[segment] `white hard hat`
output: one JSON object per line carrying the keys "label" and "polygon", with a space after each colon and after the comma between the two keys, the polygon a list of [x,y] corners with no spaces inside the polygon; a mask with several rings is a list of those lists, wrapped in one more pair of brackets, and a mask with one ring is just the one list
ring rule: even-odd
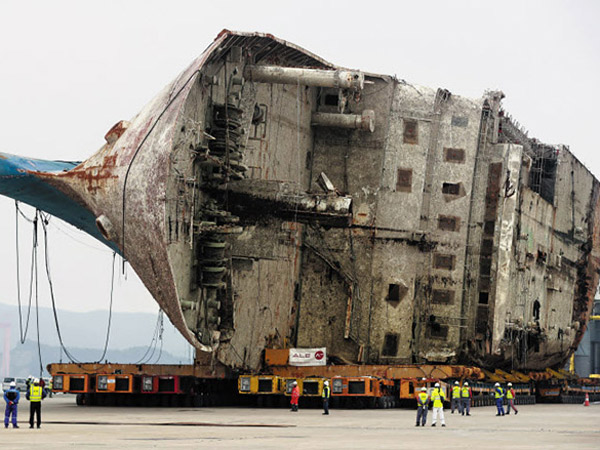
{"label": "white hard hat", "polygon": [[464,382],[464,386],[468,386],[468,382]]}
{"label": "white hard hat", "polygon": [[421,390],[422,391],[427,391],[427,388],[426,387],[422,387]]}
{"label": "white hard hat", "polygon": [[16,387],[16,383],[17,382],[14,381],[10,382],[10,387]]}
{"label": "white hard hat", "polygon": [[324,383],[325,385],[329,385],[329,381],[325,380]]}
{"label": "white hard hat", "polygon": [[35,378],[34,380],[34,384],[36,384],[40,382],[39,378]]}
{"label": "white hard hat", "polygon": [[512,383],[510,382],[506,385],[508,386],[512,386]]}
{"label": "white hard hat", "polygon": [[455,385],[459,385],[459,382],[457,381],[454,382]]}
{"label": "white hard hat", "polygon": [[497,381],[494,386],[496,387],[500,386],[500,385]]}
{"label": "white hard hat", "polygon": [[292,385],[294,385],[294,386],[298,384],[297,381],[293,381]]}
{"label": "white hard hat", "polygon": [[434,387],[440,387],[440,384],[439,383],[435,383]]}

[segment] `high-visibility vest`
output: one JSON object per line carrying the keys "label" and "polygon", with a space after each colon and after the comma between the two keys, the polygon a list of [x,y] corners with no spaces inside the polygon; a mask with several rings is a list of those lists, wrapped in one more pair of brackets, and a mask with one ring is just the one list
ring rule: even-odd
{"label": "high-visibility vest", "polygon": [[501,387],[497,387],[495,390],[495,397],[496,399],[501,398],[504,396],[504,392],[502,388]]}
{"label": "high-visibility vest", "polygon": [[425,406],[427,403],[429,397],[427,393],[426,392],[422,392],[418,394],[418,406]]}
{"label": "high-visibility vest", "polygon": [[514,397],[513,393],[513,389],[511,388],[512,389],[508,389],[506,394],[506,398],[509,399],[513,399]]}
{"label": "high-visibility vest", "polygon": [[470,398],[470,392],[469,387],[463,387],[462,390],[462,397],[465,398]]}
{"label": "high-visibility vest", "polygon": [[33,385],[30,388],[30,393],[29,398],[30,402],[41,402],[42,398],[42,387]]}
{"label": "high-visibility vest", "polygon": [[327,399],[330,397],[330,387],[328,386],[324,386],[322,392],[322,398]]}
{"label": "high-visibility vest", "polygon": [[454,386],[452,389],[452,398],[460,398],[460,387],[458,386]]}
{"label": "high-visibility vest", "polygon": [[440,388],[435,388],[437,389],[434,389],[431,395],[431,399],[433,402],[433,407],[443,407],[443,400],[446,398]]}

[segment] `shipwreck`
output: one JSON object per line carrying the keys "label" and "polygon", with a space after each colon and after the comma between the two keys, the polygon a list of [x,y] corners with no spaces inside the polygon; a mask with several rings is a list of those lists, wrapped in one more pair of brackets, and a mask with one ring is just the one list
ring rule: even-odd
{"label": "shipwreck", "polygon": [[528,136],[502,107],[502,92],[487,92],[479,99],[464,98],[447,90],[422,87],[393,77],[338,67],[297,46],[267,34],[222,31],[202,55],[130,120],[118,122],[107,134],[100,150],[83,162],[45,161],[0,153],[0,193],[50,213],[82,229],[125,257],[174,325],[199,352],[209,352],[226,367],[258,370],[264,348],[325,347],[332,362],[373,364],[442,363],[516,369],[539,369],[560,366],[575,350],[584,333],[597,285],[600,252],[599,183],[565,145],[549,145]]}

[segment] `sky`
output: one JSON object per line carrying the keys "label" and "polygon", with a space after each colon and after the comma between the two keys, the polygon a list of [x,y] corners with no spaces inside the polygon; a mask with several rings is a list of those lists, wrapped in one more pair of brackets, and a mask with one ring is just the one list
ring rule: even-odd
{"label": "sky", "polygon": [[[600,94],[597,84],[600,72],[600,2],[592,1],[415,1],[252,1],[217,2],[170,0],[71,1],[3,0],[0,4],[0,151],[43,159],[84,160],[102,147],[104,134],[119,120],[131,118],[212,42],[221,29],[268,32],[301,46],[338,66],[391,75],[419,85],[445,88],[458,95],[480,98],[486,89],[501,89],[505,94],[504,108],[536,138],[551,144],[565,144],[596,176],[600,176],[600,154],[597,147],[595,116]],[[58,308],[74,311],[108,310],[113,253],[93,239],[57,219],[50,219],[49,255]],[[0,303],[17,304],[14,200],[0,196]],[[158,307],[130,267],[125,274],[116,271],[113,310],[156,312]],[[30,225],[22,220],[19,226],[22,291],[27,292],[32,233]],[[41,272],[40,305],[51,305]],[[34,212],[24,207],[30,217]]]}

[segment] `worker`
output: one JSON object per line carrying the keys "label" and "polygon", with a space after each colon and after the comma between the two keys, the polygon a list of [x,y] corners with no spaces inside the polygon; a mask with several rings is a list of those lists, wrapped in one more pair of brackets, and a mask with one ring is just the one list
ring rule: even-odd
{"label": "worker", "polygon": [[460,386],[459,381],[455,381],[453,387],[452,386],[451,403],[451,414],[454,414],[455,409],[457,409],[459,413],[462,413],[461,400],[461,390]]}
{"label": "worker", "polygon": [[509,382],[507,385],[506,395],[507,403],[507,409],[506,414],[510,414],[511,408],[514,410],[516,416],[517,413],[518,415],[518,411],[514,405],[514,401],[515,397],[516,397],[515,392],[512,386],[512,383]]}
{"label": "worker", "polygon": [[434,388],[431,394],[431,399],[433,402],[433,410],[432,427],[435,427],[436,425],[438,415],[439,415],[442,427],[445,427],[445,420],[443,410],[443,403],[445,400],[445,394],[441,389],[439,383],[435,383]]}
{"label": "worker", "polygon": [[427,418],[429,398],[426,387],[422,387],[416,397],[417,403],[418,408],[417,409],[416,426],[425,426]]}
{"label": "worker", "polygon": [[504,390],[503,389],[497,381],[494,386],[494,392],[493,392],[496,402],[497,409],[497,413],[496,416],[503,416],[505,415],[503,407]]}
{"label": "worker", "polygon": [[298,405],[299,397],[300,395],[297,381],[292,382],[291,403],[291,411],[296,412],[298,411]]}
{"label": "worker", "polygon": [[47,387],[48,395],[51,399],[53,395],[53,378],[50,378],[48,384],[48,389]]}
{"label": "worker", "polygon": [[331,392],[331,390],[329,386],[329,381],[325,380],[324,383],[322,391],[323,408],[324,410],[323,415],[329,415],[329,400]]}
{"label": "worker", "polygon": [[4,399],[6,403],[5,416],[4,422],[5,428],[8,428],[10,419],[12,415],[12,422],[13,428],[19,428],[17,424],[17,414],[18,404],[20,397],[20,392],[16,389],[16,385],[15,381],[12,381],[9,386],[9,389],[4,392]]}
{"label": "worker", "polygon": [[472,395],[472,391],[469,386],[468,382],[465,381],[461,390],[461,414],[464,415],[470,416],[470,408]]}
{"label": "worker", "polygon": [[26,398],[30,401],[30,417],[29,422],[32,429],[34,425],[34,416],[38,417],[37,418],[37,428],[39,429],[41,425],[41,404],[42,400],[46,397],[46,393],[44,389],[40,386],[40,380],[37,378],[35,378],[29,389],[26,394]]}

